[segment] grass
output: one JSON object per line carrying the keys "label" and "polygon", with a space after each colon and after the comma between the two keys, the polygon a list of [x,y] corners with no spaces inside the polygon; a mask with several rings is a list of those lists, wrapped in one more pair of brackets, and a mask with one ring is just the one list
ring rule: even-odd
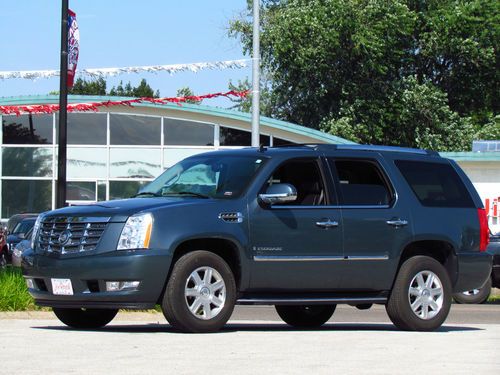
{"label": "grass", "polygon": [[15,311],[36,310],[40,309],[35,306],[33,298],[28,293],[26,284],[19,268],[8,267],[0,270],[0,311]]}

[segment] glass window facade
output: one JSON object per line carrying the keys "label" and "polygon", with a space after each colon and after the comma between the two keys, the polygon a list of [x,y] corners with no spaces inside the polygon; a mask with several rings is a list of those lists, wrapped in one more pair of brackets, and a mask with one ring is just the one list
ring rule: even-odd
{"label": "glass window facade", "polygon": [[22,147],[11,147],[2,149],[2,176],[39,177],[49,177],[53,174],[52,159],[52,148]]}
{"label": "glass window facade", "polygon": [[16,180],[2,180],[2,218],[8,218],[14,214],[23,213],[40,213],[51,209],[52,205],[52,182],[49,180]]}
{"label": "glass window facade", "polygon": [[2,122],[3,144],[52,144],[53,140],[53,115],[22,115],[20,116],[3,116]]}
{"label": "glass window facade", "polygon": [[137,115],[110,114],[110,141],[111,145],[161,145],[161,118],[157,117],[149,117]]}
{"label": "glass window facade", "polygon": [[[67,204],[77,204],[114,199],[127,198],[137,193],[139,189],[176,163],[189,156],[225,147],[242,147],[251,145],[251,133],[225,124],[204,122],[188,118],[184,119],[128,113],[85,112],[81,113],[68,113],[67,138]],[[56,208],[56,200],[58,137],[58,114],[42,115],[1,115],[0,154],[1,171],[0,188],[0,205],[1,219],[7,219],[14,214],[24,212],[36,213]],[[269,145],[271,136],[261,135],[260,144]]]}
{"label": "glass window facade", "polygon": [[174,119],[164,118],[164,144],[167,145],[201,146],[214,146],[214,125],[210,124]]}

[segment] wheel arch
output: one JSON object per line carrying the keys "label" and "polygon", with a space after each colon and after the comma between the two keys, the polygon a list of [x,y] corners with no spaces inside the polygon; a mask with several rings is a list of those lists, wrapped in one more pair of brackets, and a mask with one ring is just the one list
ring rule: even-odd
{"label": "wheel arch", "polygon": [[398,272],[404,262],[412,257],[421,255],[431,257],[443,265],[449,276],[452,286],[454,286],[458,279],[458,262],[455,249],[451,243],[441,240],[418,240],[420,241],[415,241],[407,245],[402,252],[400,258],[398,266]]}
{"label": "wheel arch", "polygon": [[234,241],[230,239],[222,237],[203,237],[201,238],[195,238],[187,239],[177,244],[172,254],[172,259],[163,290],[158,301],[161,301],[166,285],[170,277],[173,268],[178,259],[179,259],[186,254],[198,250],[203,250],[211,252],[221,257],[230,267],[233,273],[235,280],[237,291],[241,290],[240,289],[243,277],[242,270],[241,247]]}

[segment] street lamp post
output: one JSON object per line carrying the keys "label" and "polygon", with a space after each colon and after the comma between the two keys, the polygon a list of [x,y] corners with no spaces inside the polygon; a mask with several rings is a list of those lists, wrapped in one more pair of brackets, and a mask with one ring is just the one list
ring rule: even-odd
{"label": "street lamp post", "polygon": [[259,14],[260,2],[259,0],[253,0],[253,36],[252,59],[252,144],[251,142],[252,147],[258,147],[260,142],[260,126],[259,122],[260,118],[260,34],[260,18]]}

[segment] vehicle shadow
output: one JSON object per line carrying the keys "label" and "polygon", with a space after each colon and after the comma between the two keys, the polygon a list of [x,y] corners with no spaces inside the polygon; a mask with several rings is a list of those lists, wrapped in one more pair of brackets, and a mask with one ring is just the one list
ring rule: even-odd
{"label": "vehicle shadow", "polygon": [[[405,332],[398,330],[393,324],[377,323],[328,323],[318,328],[310,329],[301,329],[289,326],[283,323],[243,323],[227,323],[217,334],[240,332],[297,332],[354,331],[363,331],[368,332],[372,331],[401,332]],[[121,333],[180,333],[167,324],[151,323],[147,324],[111,324],[100,329],[74,329],[61,324],[60,326],[34,326],[33,329],[63,331],[77,331],[98,332]],[[472,331],[480,331],[485,329],[474,327],[444,325],[434,332],[436,333],[459,332]]]}

